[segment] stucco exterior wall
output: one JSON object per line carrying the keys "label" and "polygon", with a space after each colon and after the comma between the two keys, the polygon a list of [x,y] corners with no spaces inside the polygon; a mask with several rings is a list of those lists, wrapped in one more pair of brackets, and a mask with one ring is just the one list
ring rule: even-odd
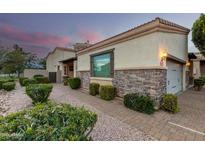
{"label": "stucco exterior wall", "polygon": [[166,51],[169,54],[178,58],[182,60],[187,61],[188,52],[187,37],[186,35],[180,34],[166,33],[160,32],[156,32],[150,34],[121,43],[90,52],[80,55],[78,55],[78,67],[77,71],[86,71],[90,70],[90,55],[96,53],[115,48],[114,53],[114,69],[117,70],[128,69],[147,68],[151,68],[160,67],[160,52]]}
{"label": "stucco exterior wall", "polygon": [[48,71],[47,70],[39,69],[25,69],[23,75],[23,76],[31,79],[31,77],[32,79],[34,75],[42,75],[46,77],[48,77]]}
{"label": "stucco exterior wall", "polygon": [[[152,67],[156,66],[157,67],[159,66],[158,45],[158,35],[157,33],[153,33],[148,35],[137,38],[121,43],[114,45],[98,50],[80,55],[78,55],[78,71],[85,71],[90,70],[90,55],[96,53],[115,48],[114,53],[114,68],[115,70],[119,69],[123,69],[137,67]],[[145,61],[146,58],[146,63]]]}
{"label": "stucco exterior wall", "polygon": [[161,52],[161,51],[165,51],[169,54],[178,58],[182,60],[187,61],[188,57],[188,36],[186,35],[180,34],[168,33],[158,32],[159,47],[158,51]]}
{"label": "stucco exterior wall", "polygon": [[49,72],[56,72],[57,70],[57,66],[60,66],[60,70],[63,70],[63,66],[62,63],[58,62],[64,60],[74,57],[75,57],[75,53],[74,52],[64,51],[58,49],[53,53],[52,53],[47,57],[46,64],[46,70]]}

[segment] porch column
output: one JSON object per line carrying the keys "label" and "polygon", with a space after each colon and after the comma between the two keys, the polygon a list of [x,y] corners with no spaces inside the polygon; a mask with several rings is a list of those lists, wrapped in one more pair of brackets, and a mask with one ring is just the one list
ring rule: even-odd
{"label": "porch column", "polygon": [[73,60],[73,65],[74,67],[73,72],[74,70],[73,74],[74,72],[74,77],[77,77],[77,60],[75,60],[74,62]]}
{"label": "porch column", "polygon": [[199,78],[201,76],[200,65],[200,60],[193,60],[193,77],[195,78]]}

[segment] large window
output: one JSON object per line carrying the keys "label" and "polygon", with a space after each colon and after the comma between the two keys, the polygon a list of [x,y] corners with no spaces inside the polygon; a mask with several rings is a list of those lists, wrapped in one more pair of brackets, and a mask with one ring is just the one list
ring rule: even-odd
{"label": "large window", "polygon": [[104,52],[106,53],[102,53],[97,55],[92,55],[91,58],[91,76],[96,77],[112,77],[113,75],[113,52]]}

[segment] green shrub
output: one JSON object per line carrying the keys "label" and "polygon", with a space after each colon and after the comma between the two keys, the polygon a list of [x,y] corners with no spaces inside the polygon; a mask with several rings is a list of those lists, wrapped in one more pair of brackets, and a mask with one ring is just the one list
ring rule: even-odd
{"label": "green shrub", "polygon": [[63,85],[67,86],[68,84],[68,79],[70,78],[66,77],[63,79]]}
{"label": "green shrub", "polygon": [[114,99],[115,95],[115,87],[114,87],[110,85],[101,85],[99,89],[100,89],[99,92],[100,98],[104,99],[105,100],[110,100]]}
{"label": "green shrub", "polygon": [[198,79],[201,79],[203,81],[203,85],[205,85],[205,76],[202,76]]}
{"label": "green shrub", "polygon": [[129,93],[131,94],[126,94],[124,97],[124,105],[129,108],[133,110],[138,111],[149,114],[153,114],[155,111],[154,106],[154,102],[151,98],[150,96],[141,95],[136,93]]}
{"label": "green shrub", "polygon": [[14,82],[15,80],[11,78],[7,77],[2,77],[4,78],[0,78],[0,89],[2,89],[2,85],[5,83],[10,82]]}
{"label": "green shrub", "polygon": [[52,90],[53,86],[49,84],[31,84],[27,86],[26,87],[26,94],[33,100],[33,104],[39,103],[43,103],[47,101],[50,94]]}
{"label": "green shrub", "polygon": [[43,75],[37,74],[38,75],[34,75],[33,78],[40,77],[45,77]]}
{"label": "green shrub", "polygon": [[80,78],[74,77],[76,78],[69,78],[68,81],[69,84],[72,89],[76,89],[80,88],[81,84],[81,82]]}
{"label": "green shrub", "polygon": [[24,86],[23,82],[25,79],[29,79],[26,77],[20,77],[19,80],[20,85],[23,86]]}
{"label": "green shrub", "polygon": [[3,84],[7,82],[6,80],[2,79],[0,81],[0,91],[2,88]]}
{"label": "green shrub", "polygon": [[175,113],[179,112],[179,110],[177,96],[173,94],[167,94],[163,95],[162,99],[162,103],[161,107],[162,109],[170,112]]}
{"label": "green shrub", "polygon": [[67,104],[56,104],[49,102],[45,104],[39,104],[30,109],[26,109],[26,110],[11,114],[5,117],[0,117],[0,140],[3,141],[62,141],[75,141],[90,140],[89,135],[93,128],[97,120],[97,115],[94,113],[87,110],[83,108],[79,108],[73,107]]}
{"label": "green shrub", "polygon": [[203,80],[201,79],[194,79],[194,89],[200,91],[202,88],[204,84]]}
{"label": "green shrub", "polygon": [[41,84],[45,83],[49,83],[49,81],[48,77],[35,77],[35,79],[37,82],[38,83],[43,83]]}
{"label": "green shrub", "polygon": [[100,85],[97,83],[90,83],[89,88],[89,94],[93,96],[100,94],[99,93],[99,89]]}
{"label": "green shrub", "polygon": [[10,91],[14,89],[15,89],[15,82],[7,82],[2,84],[2,89],[7,90],[5,91]]}
{"label": "green shrub", "polygon": [[34,79],[25,79],[24,78],[23,83],[24,86],[28,86],[30,84],[36,84],[38,82]]}

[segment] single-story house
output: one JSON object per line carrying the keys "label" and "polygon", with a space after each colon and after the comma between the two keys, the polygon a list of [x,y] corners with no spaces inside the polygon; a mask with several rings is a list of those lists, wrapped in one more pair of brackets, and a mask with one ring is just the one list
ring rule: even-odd
{"label": "single-story house", "polygon": [[82,84],[82,88],[87,89],[89,88],[89,83],[96,82],[102,85],[107,84],[112,85],[116,87],[118,96],[122,97],[127,93],[132,93],[134,92],[151,95],[157,103],[160,101],[161,97],[164,93],[173,93],[175,94],[185,90],[188,84],[187,75],[188,47],[188,37],[189,29],[179,25],[160,18],[153,19],[154,20],[117,35],[99,42],[88,47],[77,51],[77,76],[81,78]]}
{"label": "single-story house", "polygon": [[202,76],[205,76],[205,58],[201,53],[197,52],[195,53],[189,53],[190,65],[190,76],[193,78],[198,78]]}
{"label": "single-story house", "polygon": [[49,79],[50,81],[55,83],[55,82],[59,83],[62,82],[64,77],[74,77],[74,70],[73,72],[76,62],[76,52],[74,49],[68,48],[57,47],[52,51],[54,52],[49,53],[46,58],[46,69],[48,72]]}

